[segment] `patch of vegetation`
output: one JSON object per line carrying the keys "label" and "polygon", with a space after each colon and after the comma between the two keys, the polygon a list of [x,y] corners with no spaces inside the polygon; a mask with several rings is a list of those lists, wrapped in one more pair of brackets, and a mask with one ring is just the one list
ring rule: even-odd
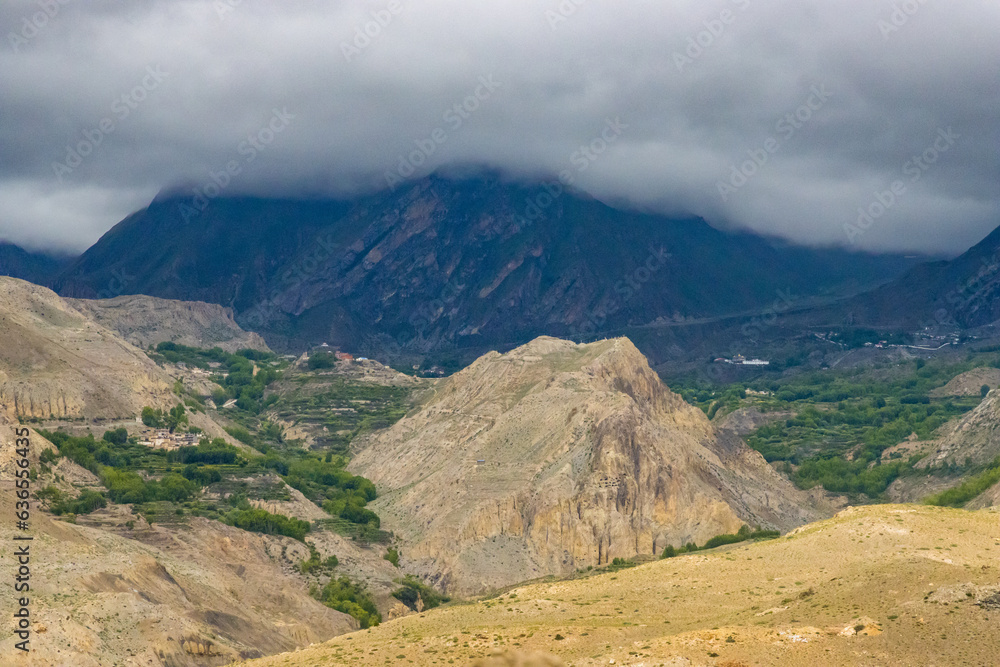
{"label": "patch of vegetation", "polygon": [[395,567],[399,568],[399,556],[398,551],[394,548],[389,548],[383,558],[391,563]]}
{"label": "patch of vegetation", "polygon": [[307,542],[310,552],[310,557],[300,562],[299,569],[302,574],[308,574],[319,573],[336,568],[339,564],[339,560],[335,554],[325,559],[321,559],[320,553],[311,542]]}
{"label": "patch of vegetation", "polygon": [[634,567],[638,564],[632,560],[616,557],[612,561],[606,568],[607,570],[612,572]]}
{"label": "patch of vegetation", "polygon": [[307,363],[309,370],[318,370],[331,369],[335,367],[337,360],[334,352],[317,352],[310,355]]}
{"label": "patch of vegetation", "polygon": [[[266,387],[279,378],[281,361],[276,355],[255,350],[245,349],[230,354],[217,347],[208,350],[162,341],[155,350],[147,353],[155,362],[164,363],[183,364],[217,372],[212,378],[221,387],[212,397],[216,404],[220,406],[231,399],[236,399],[238,408],[257,415],[270,404],[263,398]],[[258,361],[258,371],[254,373],[254,363]]]}
{"label": "patch of vegetation", "polygon": [[351,615],[359,621],[362,630],[381,623],[381,617],[370,594],[362,585],[351,582],[347,577],[340,577],[329,581],[319,594],[319,600],[327,606],[338,611]]}
{"label": "patch of vegetation", "polygon": [[109,499],[118,504],[129,504],[159,501],[181,502],[192,497],[199,488],[197,484],[176,473],[169,473],[157,481],[147,481],[134,472],[105,466],[99,476],[103,485],[107,488]]}
{"label": "patch of vegetation", "polygon": [[425,584],[413,575],[407,575],[396,582],[402,586],[391,594],[411,610],[418,611],[434,608],[443,603],[449,602],[451,598],[442,594]]}
{"label": "patch of vegetation", "polygon": [[241,459],[239,451],[219,437],[210,441],[204,437],[198,445],[179,448],[176,453],[176,459],[185,464],[233,464]]}
{"label": "patch of vegetation", "polygon": [[659,558],[671,558],[686,553],[715,548],[724,545],[739,543],[751,540],[759,540],[774,539],[781,536],[779,531],[762,529],[758,528],[754,529],[744,524],[735,534],[721,534],[709,539],[703,546],[699,547],[694,543],[690,542],[680,547],[666,546]]}
{"label": "patch of vegetation", "polygon": [[189,422],[184,405],[179,404],[165,412],[159,408],[155,409],[149,406],[145,406],[141,412],[141,418],[144,425],[153,428],[166,428],[172,433],[181,426],[187,426]]}
{"label": "patch of vegetation", "polygon": [[351,441],[360,434],[377,429],[389,427],[406,414],[410,389],[351,381],[337,376],[303,374],[296,377],[291,386],[282,386],[274,396],[271,412],[280,420],[319,427],[323,434],[317,438],[317,445],[337,455],[347,455]]}
{"label": "patch of vegetation", "polygon": [[44,504],[50,512],[56,515],[62,515],[66,514],[81,515],[88,514],[98,509],[106,507],[107,501],[102,493],[89,489],[82,491],[77,498],[69,498],[55,486],[50,485],[34,493],[36,498]]}
{"label": "patch of vegetation", "polygon": [[[713,417],[748,405],[764,413],[787,412],[792,415],[761,426],[747,436],[747,443],[771,462],[776,462],[801,489],[821,486],[828,491],[850,495],[854,501],[881,501],[888,486],[900,476],[942,472],[936,469],[921,470],[914,467],[919,458],[896,453],[883,457],[885,451],[912,436],[929,440],[940,426],[970,410],[982,400],[980,396],[932,398],[929,393],[963,371],[982,365],[1000,366],[1000,358],[971,352],[968,359],[959,363],[917,360],[902,365],[814,371],[783,379],[761,378],[745,383],[716,387],[695,381],[679,381],[675,386],[685,399]],[[867,333],[856,340],[867,342]]]}
{"label": "patch of vegetation", "polygon": [[[57,447],[58,453],[46,449],[42,457],[46,464],[64,456],[97,475],[107,490],[106,499],[118,504],[135,504],[135,511],[145,513],[158,503],[172,504],[168,511],[176,513],[182,503],[192,514],[217,519],[223,518],[213,505],[198,500],[199,491],[207,485],[226,485],[226,479],[252,468],[237,450],[221,439],[203,439],[197,446],[171,451],[146,447],[126,438],[124,445],[119,430],[105,432],[113,441],[95,439],[92,435],[72,436],[63,432],[39,432]],[[74,501],[53,497],[49,499],[51,509],[74,514],[86,513],[78,510],[99,502],[94,495],[81,496]],[[84,505],[69,505],[73,501]]]}
{"label": "patch of vegetation", "polygon": [[959,485],[928,497],[924,502],[929,505],[955,507],[961,507],[1000,481],[1000,456],[988,464],[979,472]]}
{"label": "patch of vegetation", "polygon": [[288,485],[302,492],[306,497],[320,505],[330,514],[356,524],[370,525],[377,530],[381,524],[377,514],[365,508],[366,504],[377,497],[375,487],[370,480],[350,473],[343,469],[344,461],[338,457],[327,461],[320,457],[305,454],[293,459],[282,458],[270,452],[263,462],[265,467],[273,466],[280,472]]}
{"label": "patch of vegetation", "polygon": [[273,514],[262,509],[255,509],[246,504],[241,507],[235,509],[226,514],[223,520],[228,524],[244,530],[272,535],[283,535],[304,542],[305,536],[312,528],[308,522],[278,514]]}

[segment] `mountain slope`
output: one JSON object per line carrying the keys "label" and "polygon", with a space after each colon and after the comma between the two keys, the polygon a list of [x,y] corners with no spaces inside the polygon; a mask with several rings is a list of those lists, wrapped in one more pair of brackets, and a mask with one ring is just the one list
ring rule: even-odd
{"label": "mountain slope", "polygon": [[507,354],[490,353],[455,375],[438,383],[420,409],[372,437],[351,463],[351,469],[375,482],[380,496],[371,506],[401,539],[404,566],[432,578],[438,586],[462,593],[477,592],[531,578],[605,564],[617,557],[655,556],[669,544],[701,543],[718,534],[737,531],[743,523],[788,529],[818,516],[807,495],[791,486],[731,432],[716,432],[704,414],[668,390],[628,339],[616,339],[583,345],[542,337]]}
{"label": "mountain slope", "polygon": [[[307,587],[292,569],[309,552],[306,546],[289,538],[248,533],[216,521],[193,517],[177,522],[162,517],[152,526],[127,506],[113,505],[77,519],[77,524],[52,518],[33,502],[31,513],[31,608],[33,629],[30,658],[20,663],[40,667],[102,667],[108,665],[150,665],[166,667],[218,667],[235,659],[260,656],[301,647],[356,629],[358,624],[348,615],[329,609],[308,595]],[[13,428],[0,425],[0,470],[0,510],[7,516],[14,515]],[[14,634],[4,631],[0,636],[0,664],[17,665]],[[33,431],[31,460],[36,463],[41,449],[54,447]],[[12,521],[0,522],[0,538],[11,545],[16,532]],[[59,466],[65,477],[69,468],[89,476],[88,472],[65,460]],[[4,595],[0,608],[7,614],[13,595]],[[52,483],[51,475],[41,474],[37,483]]]}
{"label": "mountain slope", "polygon": [[981,466],[1000,456],[1000,390],[993,389],[977,407],[954,422],[946,425],[940,438],[935,442],[927,457],[920,462],[920,466],[943,465],[963,465],[970,461],[972,465]]}
{"label": "mountain slope", "polygon": [[131,343],[143,349],[166,341],[207,349],[217,346],[229,352],[235,352],[241,349],[253,349],[268,351],[267,345],[258,334],[243,331],[234,321],[232,311],[215,304],[169,300],[141,295],[131,295],[105,299],[67,299],[68,303],[101,325],[116,332]]}
{"label": "mountain slope", "polygon": [[915,267],[891,282],[869,293],[858,297],[845,305],[856,323],[911,328],[939,324],[970,328],[985,325],[1000,319],[1000,227],[971,249],[953,260],[932,262]]}
{"label": "mountain slope", "polygon": [[94,298],[113,285],[116,293],[205,301],[231,307],[243,327],[262,333],[275,349],[300,349],[322,341],[368,352],[401,347],[417,350],[508,345],[526,341],[542,333],[587,335],[625,325],[753,311],[791,291],[796,297],[851,292],[890,279],[913,262],[899,257],[796,248],[751,235],[720,232],[699,219],[674,219],[619,210],[575,192],[552,197],[544,186],[507,183],[493,177],[459,180],[430,177],[396,189],[346,202],[219,198],[193,220],[182,197],[165,194],[112,229],[54,282],[64,296]]}
{"label": "mountain slope", "polygon": [[134,418],[145,405],[168,407],[176,402],[170,391],[172,380],[145,355],[112,332],[87,318],[51,291],[17,279],[0,277],[0,387],[0,421],[33,418]]}
{"label": "mountain slope", "polygon": [[23,279],[38,284],[46,284],[71,262],[70,258],[50,256],[46,254],[29,252],[11,243],[0,241],[0,276],[5,276]]}
{"label": "mountain slope", "polygon": [[[296,652],[243,663],[241,667],[303,667],[310,665],[406,664],[507,665],[730,665],[994,665],[1000,648],[1000,633],[994,631],[1000,616],[1000,543],[997,539],[997,511],[970,512],[919,506],[882,505],[847,509],[831,519],[803,527],[787,538],[678,557],[615,572],[563,581],[538,582],[519,586],[496,598],[431,610]],[[532,654],[536,651],[556,656],[555,662],[518,663],[488,659],[496,652]]]}

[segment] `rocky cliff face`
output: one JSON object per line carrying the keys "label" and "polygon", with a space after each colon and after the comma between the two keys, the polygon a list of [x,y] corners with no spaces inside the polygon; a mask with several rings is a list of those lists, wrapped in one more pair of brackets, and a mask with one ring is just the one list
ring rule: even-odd
{"label": "rocky cliff face", "polygon": [[129,342],[141,348],[167,341],[195,347],[209,348],[217,346],[229,352],[245,349],[269,350],[266,343],[258,334],[244,331],[236,324],[232,309],[209,303],[179,301],[139,295],[130,295],[98,300],[78,299],[67,299],[68,303],[101,325],[116,332]]}
{"label": "rocky cliff face", "polygon": [[461,593],[476,592],[547,574],[570,572],[581,567],[606,564],[616,557],[654,556],[669,544],[699,542],[749,523],[788,529],[818,516],[805,495],[795,489],[731,432],[716,432],[704,414],[668,390],[627,338],[581,345],[550,338],[540,338],[507,354],[490,353],[454,376],[437,384],[419,410],[370,439],[351,465],[378,485],[381,495],[374,505],[385,526],[402,537],[405,566],[435,577],[437,585]]}
{"label": "rocky cliff face", "polygon": [[83,315],[50,290],[17,279],[0,277],[0,421],[30,418],[52,418],[135,417],[145,405],[168,406],[176,402],[171,395],[169,378],[143,353],[111,332]]}

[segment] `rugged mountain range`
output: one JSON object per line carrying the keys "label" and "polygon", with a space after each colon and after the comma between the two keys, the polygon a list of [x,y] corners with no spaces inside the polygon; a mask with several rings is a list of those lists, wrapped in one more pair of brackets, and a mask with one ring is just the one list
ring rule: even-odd
{"label": "rugged mountain range", "polygon": [[730,431],[717,431],[702,412],[668,390],[628,339],[614,339],[580,345],[552,338],[540,338],[506,354],[490,353],[455,375],[436,384],[420,407],[390,428],[372,435],[351,463],[351,469],[375,481],[381,495],[371,506],[382,516],[382,525],[400,536],[402,563],[450,591],[474,593],[549,574],[565,574],[584,567],[606,565],[615,558],[654,557],[668,545],[702,542],[747,524],[787,530],[821,515],[807,494],[789,484]]}
{"label": "rugged mountain range", "polygon": [[133,293],[231,306],[240,325],[263,334],[274,349],[300,349],[323,341],[362,351],[477,349],[514,345],[542,334],[584,338],[628,325],[678,321],[757,311],[789,292],[801,298],[852,293],[890,279],[914,263],[914,259],[798,248],[752,235],[722,232],[697,219],[674,219],[616,209],[579,193],[554,191],[551,186],[514,184],[492,176],[462,180],[432,177],[346,202],[223,198],[201,203],[176,193],[166,193],[113,228],[54,281],[54,288],[64,296],[91,298]]}

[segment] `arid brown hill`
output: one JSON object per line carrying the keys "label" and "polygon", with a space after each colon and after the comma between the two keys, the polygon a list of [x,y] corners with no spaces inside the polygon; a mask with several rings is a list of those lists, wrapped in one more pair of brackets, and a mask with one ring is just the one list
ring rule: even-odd
{"label": "arid brown hill", "polygon": [[540,338],[507,354],[491,353],[436,386],[420,408],[389,429],[373,435],[351,464],[353,470],[375,481],[381,496],[373,505],[386,527],[401,537],[405,568],[425,574],[446,590],[471,594],[548,574],[564,574],[583,567],[606,564],[615,558],[651,557],[670,544],[701,543],[718,534],[736,531],[744,523],[787,530],[819,516],[807,495],[793,487],[732,433],[716,431],[704,414],[667,389],[628,339],[615,339],[582,345],[551,338]]}
{"label": "arid brown hill", "polygon": [[210,348],[217,346],[228,352],[235,352],[241,349],[269,350],[266,344],[258,334],[244,331],[234,322],[232,309],[209,303],[176,301],[141,295],[129,295],[106,299],[66,299],[70,304],[102,325],[116,332],[131,343],[141,348],[167,341],[195,347]]}
{"label": "arid brown hill", "polygon": [[50,290],[14,278],[0,277],[0,421],[18,418],[134,418],[145,405],[170,406],[176,402],[170,391],[172,380],[144,354],[111,331],[86,317]]}

